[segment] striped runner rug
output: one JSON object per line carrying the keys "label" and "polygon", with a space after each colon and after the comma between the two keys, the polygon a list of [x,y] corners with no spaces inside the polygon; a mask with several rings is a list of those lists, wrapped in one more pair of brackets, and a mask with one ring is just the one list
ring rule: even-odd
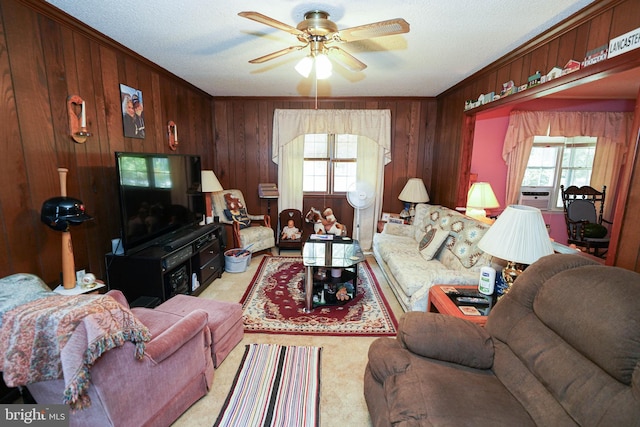
{"label": "striped runner rug", "polygon": [[273,344],[248,344],[245,349],[245,353],[229,394],[213,427],[294,426],[319,426],[320,378],[321,347],[301,346],[284,346]]}

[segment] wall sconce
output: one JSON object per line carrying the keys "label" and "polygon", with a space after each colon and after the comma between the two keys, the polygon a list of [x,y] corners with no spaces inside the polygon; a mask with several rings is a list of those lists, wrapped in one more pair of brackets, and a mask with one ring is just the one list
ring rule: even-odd
{"label": "wall sconce", "polygon": [[[67,99],[67,108],[68,112],[70,136],[78,143],[84,143],[91,134],[87,131],[86,120],[86,108],[85,101],[77,95],[70,95]],[[76,114],[76,107],[80,105],[80,114]]]}
{"label": "wall sconce", "polygon": [[174,121],[169,120],[167,127],[169,141],[169,145],[170,149],[175,151],[176,150],[178,145],[177,126]]}

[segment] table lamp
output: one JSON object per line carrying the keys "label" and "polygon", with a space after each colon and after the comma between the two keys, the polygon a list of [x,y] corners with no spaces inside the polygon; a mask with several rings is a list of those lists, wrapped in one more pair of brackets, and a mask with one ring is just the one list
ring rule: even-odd
{"label": "table lamp", "polygon": [[466,212],[466,215],[485,223],[492,223],[492,220],[486,217],[486,213],[485,209],[490,209],[497,208],[500,206],[490,184],[487,182],[474,182],[468,192]]}
{"label": "table lamp", "polygon": [[410,178],[405,185],[402,191],[398,197],[399,200],[405,202],[405,209],[400,213],[401,218],[406,219],[411,223],[414,215],[415,215],[415,204],[428,202],[430,199],[423,181],[421,178]]}
{"label": "table lamp", "polygon": [[206,197],[206,215],[205,222],[210,223],[212,220],[212,204],[211,193],[220,191],[224,190],[219,181],[212,170],[201,170],[202,192],[204,193],[208,193]]}
{"label": "table lamp", "polygon": [[502,272],[502,277],[507,287],[503,293],[507,293],[518,275],[528,266],[542,257],[554,253],[553,248],[540,210],[533,207],[521,205],[510,205],[502,213],[478,243],[478,247],[485,252],[493,256],[508,261]]}

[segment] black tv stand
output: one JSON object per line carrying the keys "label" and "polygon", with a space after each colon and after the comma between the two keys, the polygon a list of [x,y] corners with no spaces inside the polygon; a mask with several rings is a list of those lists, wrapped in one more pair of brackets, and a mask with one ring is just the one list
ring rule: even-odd
{"label": "black tv stand", "polygon": [[164,238],[161,245],[165,251],[173,251],[210,232],[217,225],[209,224],[208,225],[194,226],[176,231],[169,239]]}
{"label": "black tv stand", "polygon": [[172,296],[178,294],[198,295],[215,279],[221,277],[224,269],[225,231],[221,224],[209,224],[179,230],[169,238],[166,237],[153,245],[131,254],[123,255],[105,254],[108,289],[118,289],[122,291],[130,304],[138,300],[155,298],[162,303]]}

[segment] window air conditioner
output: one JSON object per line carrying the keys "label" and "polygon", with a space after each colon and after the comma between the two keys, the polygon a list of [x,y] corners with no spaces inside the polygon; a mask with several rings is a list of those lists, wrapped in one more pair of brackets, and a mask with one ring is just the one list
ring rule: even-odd
{"label": "window air conditioner", "polygon": [[522,187],[520,197],[519,204],[528,206],[535,207],[542,210],[548,210],[549,208],[550,195],[551,189],[547,187]]}

